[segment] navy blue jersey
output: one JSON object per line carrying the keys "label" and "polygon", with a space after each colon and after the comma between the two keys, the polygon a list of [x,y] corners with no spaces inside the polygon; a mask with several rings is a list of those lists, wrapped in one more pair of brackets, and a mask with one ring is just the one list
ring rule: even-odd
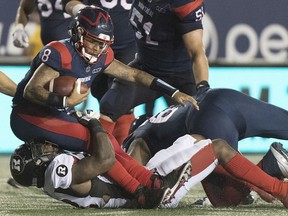
{"label": "navy blue jersey", "polygon": [[10,118],[10,125],[13,132],[18,139],[26,141],[36,138],[41,138],[59,144],[62,148],[75,151],[89,151],[90,145],[90,135],[89,130],[78,122],[76,118],[68,114],[63,110],[59,110],[54,107],[50,107],[40,106],[23,98],[23,92],[25,87],[39,66],[43,63],[48,66],[59,72],[60,76],[67,75],[79,78],[89,87],[90,87],[94,78],[103,72],[108,65],[113,61],[114,57],[113,51],[110,47],[107,53],[100,56],[96,64],[87,64],[85,60],[81,58],[68,39],[60,41],[53,41],[42,48],[36,57],[32,61],[30,69],[20,83],[18,84],[16,94],[13,100],[13,105],[14,104]]}
{"label": "navy blue jersey", "polygon": [[202,19],[204,11],[203,0],[164,0],[158,1],[152,0],[151,2],[146,0],[135,0],[132,6],[130,16],[130,21],[136,32],[136,40],[138,47],[138,56],[145,69],[150,73],[157,75],[157,73],[191,73],[192,70],[191,61],[182,39],[182,35],[191,31],[202,28]]}
{"label": "navy blue jersey", "polygon": [[168,108],[153,116],[147,120],[141,125],[131,134],[128,137],[125,141],[123,145],[126,150],[130,146],[131,142],[136,138],[140,138],[144,139],[148,146],[150,150],[152,155],[153,155],[162,149],[167,148],[172,145],[174,141],[185,134],[189,134],[190,130],[189,127],[189,123],[192,122],[191,118],[193,115],[189,113],[196,111],[189,103],[187,106],[175,105],[177,106],[172,106]]}
{"label": "navy blue jersey", "polygon": [[133,0],[86,0],[89,5],[93,4],[101,7],[108,11],[111,17],[113,23],[114,29],[114,42],[112,46],[111,46],[114,51],[125,48],[130,46],[130,44],[135,42],[134,36],[135,34],[129,22],[129,14]]}
{"label": "navy blue jersey", "polygon": [[238,150],[238,141],[245,138],[257,136],[271,138],[288,139],[288,111],[273,105],[269,104],[248,96],[240,92],[230,89],[210,89],[199,103],[199,112],[190,103],[185,106],[178,105],[170,107],[149,119],[136,129],[124,142],[124,148],[127,149],[133,140],[137,138],[143,138],[146,142],[151,152],[152,156],[160,150],[171,146],[176,139],[186,134],[199,134],[204,136],[205,138],[214,139],[220,138],[226,140],[234,149]]}
{"label": "navy blue jersey", "polygon": [[68,28],[72,19],[72,17],[68,14],[63,12],[63,9],[62,0],[37,0],[37,9],[40,17],[41,31],[41,39],[43,44],[45,45],[52,41],[64,39],[69,37],[68,32]]}
{"label": "navy blue jersey", "polygon": [[59,72],[61,76],[72,76],[78,78],[90,88],[93,80],[113,61],[114,57],[113,51],[110,47],[107,53],[100,56],[96,64],[87,64],[85,60],[79,55],[70,42],[69,39],[58,41],[54,41],[48,44],[42,48],[36,57],[32,61],[30,69],[25,76],[18,85],[17,89],[16,94],[13,100],[13,103],[18,105],[23,104],[30,104],[30,102],[23,98],[23,92],[26,85],[30,79],[33,75],[36,69],[43,63],[48,66]]}

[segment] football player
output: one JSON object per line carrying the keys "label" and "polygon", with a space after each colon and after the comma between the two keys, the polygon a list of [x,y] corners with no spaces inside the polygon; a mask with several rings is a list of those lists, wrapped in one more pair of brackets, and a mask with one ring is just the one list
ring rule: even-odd
{"label": "football player", "polygon": [[[127,64],[133,60],[135,56],[136,50],[136,43],[134,37],[134,32],[131,25],[129,23],[129,14],[132,3],[132,0],[119,1],[115,1],[111,2],[98,0],[87,0],[84,2],[88,5],[96,5],[106,10],[108,10],[112,21],[114,25],[114,41],[111,47],[113,50],[115,58],[125,64]],[[117,119],[113,133],[118,143],[122,143],[128,134],[128,130],[132,122],[135,118],[133,113],[129,109],[129,112]],[[113,78],[109,77],[103,74],[93,81],[91,88],[91,94],[100,101],[103,96],[111,85]],[[86,6],[82,0],[62,0],[63,6],[68,14],[75,16],[78,12],[78,11]]]}
{"label": "football player", "polygon": [[[131,155],[143,164],[147,163],[148,159],[162,149],[164,149],[173,144],[174,141],[185,134],[199,134],[214,139],[218,137],[228,142],[230,146],[236,150],[238,149],[238,141],[250,137],[266,137],[283,139],[288,140],[288,112],[282,108],[263,102],[231,89],[210,89],[196,98],[199,104],[200,110],[196,110],[188,104],[185,106],[172,106],[147,120],[140,126],[125,140],[124,146],[128,151]],[[214,206],[229,206],[239,204],[249,190],[229,177],[230,175],[218,166],[216,174],[211,175],[202,182],[205,190],[210,200]],[[268,174],[279,179],[288,178],[288,153],[279,142],[271,145],[270,149],[258,165]],[[262,198],[272,202],[272,198],[264,194]],[[228,188],[236,188],[233,196],[231,191],[224,191]]]}
{"label": "football player", "polygon": [[[38,140],[33,140],[24,144],[17,148],[11,158],[10,168],[13,178],[20,184],[24,186],[36,186],[39,188],[44,187],[44,191],[51,196],[57,199],[76,204],[82,207],[92,206],[105,207],[118,207],[123,205],[127,202],[123,198],[137,199],[138,207],[145,208],[153,208],[158,206],[163,199],[169,199],[173,192],[183,184],[190,176],[191,166],[188,162],[190,156],[186,154],[182,159],[183,163],[178,166],[174,164],[170,166],[170,170],[165,170],[170,174],[166,177],[162,177],[135,163],[129,167],[129,171],[136,177],[128,184],[138,184],[137,190],[130,194],[119,189],[119,185],[124,186],[119,181],[118,187],[110,186],[118,191],[108,191],[103,180],[96,178],[101,174],[107,176],[106,182],[110,180],[109,170],[114,162],[113,140],[102,127],[100,123],[96,118],[77,112],[75,115],[81,124],[89,129],[91,136],[91,140],[92,150],[90,156],[86,153],[77,153],[65,152],[58,146],[48,141]],[[116,159],[122,160],[125,164],[133,162],[129,158],[119,154],[119,151],[115,150]],[[153,178],[153,184],[148,187],[147,183],[143,177],[144,173],[151,173]],[[115,203],[112,198],[110,203],[110,196],[119,194],[119,190],[123,193],[122,197],[122,201],[118,199]],[[136,173],[136,170],[141,172]],[[115,145],[120,148],[118,144]]]}
{"label": "football player", "polygon": [[[114,208],[121,207],[132,208],[136,207],[135,200],[105,178],[97,175],[97,163],[93,162],[97,158],[95,154],[91,156],[85,156],[82,154],[76,154],[66,153],[62,151],[56,146],[48,142],[43,143],[35,142],[31,142],[20,146],[11,156],[10,165],[11,174],[15,178],[17,182],[25,186],[32,186],[43,187],[45,193],[56,199],[63,201],[78,207],[89,207]],[[276,197],[281,200],[285,207],[287,206],[288,183],[283,181],[277,180],[264,173],[264,172],[232,148],[223,140],[218,139],[212,141],[208,139],[204,140],[202,136],[196,136],[198,140],[189,135],[185,135],[176,140],[174,144],[170,147],[157,153],[147,164],[147,168],[155,170],[168,177],[175,166],[188,162],[188,168],[192,163],[192,177],[190,173],[191,167],[187,171],[189,181],[183,187],[177,187],[175,193],[171,193],[163,199],[163,190],[159,197],[158,193],[150,194],[149,200],[155,200],[155,196],[162,200],[160,207],[175,207],[175,205],[171,205],[170,200],[174,197],[179,198],[178,193],[185,194],[189,188],[196,184],[215,169],[218,164],[221,164],[225,170],[244,181],[257,185],[258,187],[271,193]],[[97,132],[99,137],[105,135],[102,130]],[[85,167],[90,167],[90,169],[82,169],[83,165],[86,161]]]}
{"label": "football player", "polygon": [[43,1],[37,0],[21,0],[19,6],[17,10],[15,21],[15,29],[13,33],[13,42],[16,47],[23,48],[29,46],[29,38],[27,33],[24,28],[29,21],[29,15],[31,15],[34,10],[37,10],[40,18],[41,34],[41,39],[43,44],[45,45],[52,41],[64,39],[69,37],[68,33],[68,29],[69,25],[73,18],[68,14],[63,12],[63,8],[61,0],[47,0]]}
{"label": "football player", "polygon": [[[78,94],[77,87],[80,82],[75,82],[74,88],[71,94],[67,96],[62,96],[44,89],[45,84],[56,77],[68,75],[77,78],[90,87],[93,81],[99,74],[104,73],[124,80],[141,84],[155,90],[168,94],[176,101],[182,104],[187,100],[198,106],[194,98],[182,92],[159,79],[148,74],[143,71],[132,68],[114,59],[113,50],[109,47],[113,42],[113,25],[109,14],[104,10],[97,7],[84,7],[75,17],[69,31],[71,36],[65,40],[51,42],[42,48],[31,64],[30,70],[19,84],[14,98],[10,124],[14,133],[20,140],[27,141],[36,138],[44,139],[59,144],[63,149],[78,151],[91,151],[90,133],[74,117],[67,114],[73,107],[86,99],[89,91],[82,94]],[[119,149],[114,149],[119,156],[109,171],[109,175],[125,186],[127,190],[133,193],[137,190],[139,185],[136,181],[133,185],[129,183],[129,178],[125,176],[125,170],[123,166],[128,166],[132,169],[133,168],[142,175],[142,180],[148,185],[154,184],[155,180],[151,178],[152,174],[138,171],[136,161],[135,163],[120,150],[121,149],[118,145]]]}
{"label": "football player", "polygon": [[[137,54],[135,59],[130,65],[146,71],[152,75],[159,77],[171,85],[176,86],[180,90],[190,95],[194,94],[196,90],[195,84],[197,84],[197,89],[203,91],[209,86],[208,81],[208,64],[203,43],[203,38],[202,19],[204,12],[203,0],[190,0],[186,1],[176,0],[169,1],[161,0],[134,0],[130,12],[130,22],[135,31],[137,46]],[[109,121],[106,125],[104,121],[101,122],[108,131],[113,131],[113,123],[121,116],[131,109],[138,105],[154,100],[163,94],[131,84],[124,85],[114,78],[113,85],[103,97],[100,103],[100,110],[101,114],[105,115]]]}

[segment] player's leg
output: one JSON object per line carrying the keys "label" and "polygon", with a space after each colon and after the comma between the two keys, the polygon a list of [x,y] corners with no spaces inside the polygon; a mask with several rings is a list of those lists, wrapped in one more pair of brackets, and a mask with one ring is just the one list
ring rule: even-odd
{"label": "player's leg", "polygon": [[244,184],[226,175],[213,171],[209,176],[208,176],[201,182],[204,190],[211,204],[215,207],[225,207],[236,206],[240,204],[249,194],[251,189]]}
{"label": "player's leg", "polygon": [[288,183],[279,180],[275,178],[270,176],[264,172],[257,166],[255,165],[239,153],[232,149],[225,141],[221,140],[214,140],[212,144],[216,144],[216,148],[220,152],[216,153],[220,163],[226,171],[227,171],[233,176],[239,179],[257,187],[269,193],[279,200],[283,203],[285,207],[288,207],[287,199],[288,197]]}
{"label": "player's leg", "polygon": [[[120,145],[121,145],[124,140],[128,135],[128,133],[131,123],[134,121],[135,117],[133,113],[134,109],[130,109],[129,111],[117,119],[113,133],[114,136]],[[115,58],[116,59],[124,63],[124,64],[128,64],[132,61],[134,60],[136,51],[136,43],[134,42],[129,44],[124,48],[118,49],[113,49]]]}
{"label": "player's leg", "polygon": [[75,151],[86,151],[89,149],[90,141],[90,134],[87,128],[82,125],[78,123],[77,119],[72,116],[66,115],[68,114],[64,112],[60,112],[56,110],[51,111],[51,109],[42,107],[32,106],[28,109],[29,108],[22,109],[21,107],[17,107],[13,108],[11,115],[11,127],[15,135],[20,139],[24,141],[28,141],[32,139],[37,138],[45,139],[57,144],[64,149]]}
{"label": "player's leg", "polygon": [[[254,136],[263,137],[284,139],[288,140],[288,111],[281,108],[261,101],[241,93],[234,90],[219,90],[219,94],[224,98],[229,99],[229,103],[234,106],[243,118],[245,123],[241,124],[246,126],[239,134],[239,138],[242,139]],[[277,143],[271,145],[270,149],[259,164],[259,165],[265,172],[274,177],[281,179],[288,177],[288,156],[287,152],[281,144],[275,144]]]}

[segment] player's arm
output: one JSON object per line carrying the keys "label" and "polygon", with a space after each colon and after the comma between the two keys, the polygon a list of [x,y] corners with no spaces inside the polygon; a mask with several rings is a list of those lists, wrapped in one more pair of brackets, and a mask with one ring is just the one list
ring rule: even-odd
{"label": "player's arm", "polygon": [[21,48],[30,46],[29,45],[29,41],[28,36],[24,28],[28,22],[29,20],[29,15],[32,13],[36,6],[36,0],[21,0],[19,6],[17,10],[15,21],[14,23],[15,25],[14,31],[12,35],[13,35],[13,43],[15,46]]}
{"label": "player's arm", "polygon": [[117,60],[113,60],[113,62],[105,69],[104,73],[120,79],[139,84],[143,85],[151,89],[168,95],[172,98],[178,103],[184,105],[185,101],[191,102],[198,110],[199,108],[196,101],[193,97],[181,92],[177,89],[165,82],[160,79],[153,76],[141,70],[136,69],[124,64]]}
{"label": "player's arm", "polygon": [[189,55],[191,59],[193,72],[194,74],[195,80],[197,84],[204,80],[208,81],[209,67],[208,61],[205,52],[205,48],[203,42],[203,31],[202,29],[198,29],[187,33],[182,36],[183,40]]}
{"label": "player's arm", "polygon": [[[114,149],[106,131],[102,127],[100,122],[96,119],[92,119],[85,122],[85,126],[87,124],[91,135],[92,145],[92,149],[91,156],[86,157],[73,165],[72,170],[72,178],[71,187],[75,190],[82,193],[89,192],[91,187],[91,180],[97,176],[102,174],[108,171],[113,165],[115,161],[115,156]],[[78,120],[81,121],[87,121],[83,119]]]}
{"label": "player's arm", "polygon": [[0,92],[9,96],[13,96],[12,97],[15,95],[17,86],[16,83],[15,83],[5,74],[1,71],[0,72]]}
{"label": "player's arm", "polygon": [[83,1],[79,0],[62,0],[62,4],[64,9],[64,13],[65,12],[73,16],[75,16],[78,12],[81,9],[87,6],[81,2]]}
{"label": "player's arm", "polygon": [[196,83],[197,93],[205,92],[210,87],[208,82],[209,76],[209,67],[208,60],[206,56],[205,49],[203,41],[203,30],[202,21],[204,14],[204,9],[203,0],[195,0],[189,7],[189,4],[183,5],[189,13],[183,16],[182,9],[176,8],[174,10],[179,18],[179,24],[178,22],[179,31],[182,35],[182,38],[186,48],[191,60],[192,67],[193,73]]}
{"label": "player's arm", "polygon": [[78,104],[87,99],[90,90],[83,94],[79,94],[77,91],[77,86],[82,84],[79,82],[75,82],[73,92],[68,96],[61,96],[54,93],[50,92],[44,88],[45,84],[49,83],[53,79],[59,77],[59,72],[48,66],[43,63],[35,70],[34,74],[27,84],[24,90],[23,97],[28,100],[32,102],[40,105],[56,107],[61,108],[68,106],[74,106]]}

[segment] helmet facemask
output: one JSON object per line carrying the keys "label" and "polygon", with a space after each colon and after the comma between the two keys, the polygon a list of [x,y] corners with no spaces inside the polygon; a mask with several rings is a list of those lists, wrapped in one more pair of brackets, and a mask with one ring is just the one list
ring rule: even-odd
{"label": "helmet facemask", "polygon": [[33,161],[35,162],[36,166],[43,166],[44,164],[45,168],[55,157],[61,153],[63,153],[63,150],[58,147],[58,145],[51,142],[44,140],[46,141],[32,141],[29,143],[30,145],[32,156]]}
{"label": "helmet facemask", "polygon": [[56,144],[45,141],[37,141],[33,140],[18,147],[11,156],[10,163],[10,171],[13,177],[20,185],[28,187],[31,186],[37,186],[38,188],[43,187],[44,183],[44,177],[46,169],[52,160],[59,154],[63,152]]}
{"label": "helmet facemask", "polygon": [[[88,32],[83,28],[81,27],[79,27],[77,28],[79,40],[77,44],[77,50],[78,52],[85,60],[87,62],[90,64],[96,63],[99,58],[102,54],[106,54],[108,51],[109,46],[113,43],[112,42],[109,35],[101,34],[100,33],[98,37],[96,37]],[[90,54],[94,50],[88,47],[87,45],[87,41],[86,43],[85,40],[89,40],[90,44],[94,42],[99,48],[97,51],[99,53],[95,54]],[[91,51],[89,54],[89,50],[91,50]]]}

